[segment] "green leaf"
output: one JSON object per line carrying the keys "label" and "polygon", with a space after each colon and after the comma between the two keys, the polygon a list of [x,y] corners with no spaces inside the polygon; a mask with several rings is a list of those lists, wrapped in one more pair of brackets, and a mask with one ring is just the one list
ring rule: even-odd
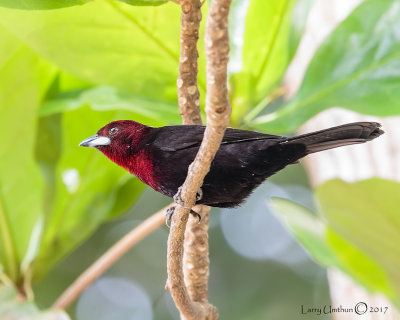
{"label": "green leaf", "polygon": [[325,266],[338,268],[349,275],[357,282],[374,292],[378,291],[385,294],[395,302],[398,298],[385,269],[381,265],[381,264],[348,239],[337,232],[328,224],[308,209],[287,199],[273,198],[273,203],[276,209],[280,214],[278,217],[283,218],[297,239],[301,242],[310,253],[314,259]]}
{"label": "green leaf", "polygon": [[70,319],[66,313],[62,311],[57,310],[41,311],[30,301],[22,300],[15,288],[3,285],[0,285],[0,319],[8,320],[68,320]]}
{"label": "green leaf", "polygon": [[[295,2],[294,0],[274,0],[270,1],[256,0],[252,0],[249,5],[246,17],[244,29],[244,40],[242,48],[234,48],[235,51],[241,50],[242,59],[240,69],[231,75],[230,81],[231,87],[231,101],[234,106],[232,118],[234,122],[238,122],[243,116],[249,108],[257,104],[269,94],[271,90],[278,84],[284,73],[289,62],[289,47],[290,19],[293,6]],[[239,68],[235,65],[235,69]]]}
{"label": "green leaf", "polygon": [[40,220],[43,213],[41,200],[43,192],[43,181],[34,159],[34,152],[35,132],[37,123],[36,118],[37,108],[45,91],[50,84],[55,74],[55,68],[43,60],[2,27],[0,26],[0,135],[2,139],[2,147],[0,151],[0,262],[4,267],[4,272],[15,282],[21,280],[20,265],[26,255],[34,228]]}
{"label": "green leaf", "polygon": [[303,35],[308,17],[310,11],[314,2],[313,0],[297,0],[293,8],[291,17],[290,22],[291,23],[290,27],[289,50],[289,60],[293,60],[292,59],[296,52],[299,44],[303,36]]}
{"label": "green leaf", "polygon": [[180,7],[172,3],[155,7],[134,7],[118,1],[108,0],[104,1],[94,1],[82,6],[77,6],[61,10],[47,11],[18,11],[7,9],[0,9],[0,21],[38,53],[70,74],[93,84],[102,85],[109,85],[127,92],[169,101],[177,101],[176,82],[179,63],[179,41]]}
{"label": "green leaf", "polygon": [[117,0],[123,2],[124,2],[131,5],[138,6],[155,6],[163,4],[164,4],[169,1],[167,0]]}
{"label": "green leaf", "polygon": [[284,217],[284,220],[289,226],[298,240],[304,245],[316,261],[326,266],[334,266],[342,269],[343,267],[335,252],[325,240],[326,227],[321,219],[308,209],[290,200],[281,198],[271,198],[272,202],[276,210],[282,215],[278,218]]}
{"label": "green leaf", "polygon": [[[319,200],[323,214],[332,230],[362,253],[379,266],[396,296],[396,301],[400,304],[400,250],[397,244],[400,243],[400,218],[399,211],[400,201],[399,197],[400,191],[400,183],[388,180],[374,178],[354,183],[347,183],[337,179],[329,181],[317,188],[316,193]],[[364,282],[368,281],[367,285],[381,290],[388,285],[378,280],[383,278],[382,273],[377,277],[373,272],[363,275]],[[355,272],[361,272],[357,267],[360,263],[349,255],[346,260],[350,260]],[[340,249],[342,245],[336,245]]]}
{"label": "green leaf", "polygon": [[81,5],[88,2],[93,0],[28,0],[30,1],[22,0],[0,0],[0,6],[3,7],[18,9],[41,10],[54,9],[73,6],[77,5]]}
{"label": "green leaf", "polygon": [[266,130],[270,132],[288,132],[296,130],[300,125],[313,116],[323,110],[334,106],[338,106],[362,113],[379,116],[386,116],[400,114],[400,84],[398,80],[400,75],[400,26],[400,0],[369,0],[364,2],[338,26],[319,48],[310,64],[300,89],[294,98],[279,110],[255,119],[251,126],[260,130]]}
{"label": "green leaf", "polygon": [[[139,180],[111,162],[96,149],[78,147],[79,142],[95,133],[100,127],[113,120],[133,118],[131,113],[124,111],[112,111],[104,112],[94,111],[86,106],[63,114],[61,122],[61,141],[54,139],[48,147],[58,153],[55,144],[59,144],[60,151],[59,155],[48,156],[47,166],[53,181],[50,185],[52,189],[52,200],[45,212],[45,227],[38,256],[34,265],[34,278],[40,278],[58,261],[84,240],[105,220],[125,212],[137,199],[144,187]],[[46,123],[43,118],[41,124]]]}
{"label": "green leaf", "polygon": [[340,268],[344,272],[351,276],[356,282],[362,285],[372,292],[380,292],[385,294],[389,298],[395,301],[399,299],[398,298],[385,271],[380,264],[347,239],[343,237],[329,227],[328,226],[326,233],[326,240],[334,252],[340,264],[335,266]]}
{"label": "green leaf", "polygon": [[175,123],[181,121],[177,104],[162,100],[158,100],[147,97],[142,97],[137,95],[124,92],[111,87],[102,86],[100,87],[93,87],[86,90],[82,90],[70,92],[64,92],[43,104],[39,111],[40,115],[45,116],[57,113],[74,110],[86,106],[90,106],[93,110],[98,111],[126,110],[132,112],[132,119],[141,122],[154,124],[158,122],[158,124]]}

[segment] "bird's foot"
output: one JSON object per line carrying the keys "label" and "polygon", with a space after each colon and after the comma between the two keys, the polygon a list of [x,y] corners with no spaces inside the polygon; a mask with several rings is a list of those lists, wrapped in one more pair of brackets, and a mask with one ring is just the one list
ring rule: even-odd
{"label": "bird's foot", "polygon": [[[168,228],[170,228],[170,224],[169,224],[172,218],[172,216],[176,208],[176,206],[172,206],[168,208],[166,212],[166,217],[165,224],[166,224]],[[181,206],[184,208],[188,209],[190,213],[191,214],[199,220],[198,223],[200,223],[202,218],[201,219],[201,215],[192,209]]]}
{"label": "bird's foot", "polygon": [[173,213],[174,213],[176,207],[174,206],[169,207],[166,211],[166,218],[165,223],[168,228],[170,228],[170,226],[169,222],[171,221]]}
{"label": "bird's foot", "polygon": [[191,209],[189,208],[184,206],[184,202],[181,197],[182,186],[181,185],[178,189],[177,193],[173,196],[173,198],[174,202],[181,206],[182,207],[187,209]]}
{"label": "bird's foot", "polygon": [[198,218],[198,223],[200,223],[202,218],[200,214],[195,211],[191,209],[190,210],[190,214],[196,218]]}
{"label": "bird's foot", "polygon": [[[182,185],[180,188],[179,186],[177,193],[173,196],[174,202],[183,207],[187,209],[190,209],[184,206],[184,202],[181,197]],[[196,194],[196,202],[201,200],[203,197],[203,192],[201,188],[199,188]]]}
{"label": "bird's foot", "polygon": [[[177,192],[173,197],[175,203],[186,209],[190,210],[190,214],[191,214],[199,220],[199,224],[201,221],[201,215],[192,209],[184,205],[184,202],[181,197],[182,186],[180,187],[179,187]],[[196,194],[196,201],[198,201],[202,199],[203,195],[202,189],[200,187]],[[169,215],[167,211],[167,220],[169,221],[170,220],[175,209],[175,207],[173,207],[173,209],[171,213]],[[170,210],[172,207],[167,210]]]}
{"label": "bird's foot", "polygon": [[203,192],[201,188],[199,188],[196,194],[196,202],[199,201],[203,198]]}

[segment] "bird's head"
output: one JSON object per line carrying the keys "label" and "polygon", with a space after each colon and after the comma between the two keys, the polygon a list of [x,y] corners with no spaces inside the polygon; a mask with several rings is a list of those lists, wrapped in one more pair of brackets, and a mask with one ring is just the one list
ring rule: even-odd
{"label": "bird's head", "polygon": [[93,147],[99,150],[113,161],[119,163],[122,157],[126,156],[132,153],[135,146],[138,143],[148,127],[137,122],[129,120],[121,120],[117,121],[114,121],[110,123],[98,130],[96,135],[89,137],[81,142],[78,146]]}

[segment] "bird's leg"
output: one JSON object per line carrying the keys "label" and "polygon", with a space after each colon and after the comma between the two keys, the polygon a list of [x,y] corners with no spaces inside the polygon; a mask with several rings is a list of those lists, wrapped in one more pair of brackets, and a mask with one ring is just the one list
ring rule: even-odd
{"label": "bird's leg", "polygon": [[[191,214],[199,219],[199,223],[201,220],[201,215],[192,209],[188,207],[184,206],[184,203],[181,197],[181,193],[182,187],[183,186],[179,187],[177,192],[173,197],[174,201],[179,205],[184,208],[190,210],[190,214]],[[172,215],[175,209],[175,207],[170,207],[167,211],[167,213],[166,218],[168,222],[172,217]],[[196,201],[198,201],[202,199],[203,193],[200,187],[198,191],[196,194]],[[170,210],[170,209],[172,209],[171,213]]]}
{"label": "bird's leg", "polygon": [[173,196],[173,198],[174,202],[181,206],[182,207],[187,209],[191,209],[184,206],[184,202],[181,197],[182,186],[181,185],[178,189],[177,193]]}
{"label": "bird's leg", "polygon": [[166,224],[168,228],[170,228],[169,221],[170,223],[171,219],[176,207],[174,206],[169,207],[166,211],[166,217],[165,224]]}
{"label": "bird's leg", "polygon": [[202,218],[200,214],[195,211],[191,209],[190,210],[190,214],[193,214],[191,215],[198,218],[198,223],[200,223]]}
{"label": "bird's leg", "polygon": [[196,194],[196,202],[199,201],[203,198],[203,192],[201,188],[199,188]]}
{"label": "bird's leg", "polygon": [[[177,193],[173,196],[174,202],[183,207],[187,209],[190,209],[184,206],[184,202],[181,197],[182,185],[180,188],[179,186]],[[203,192],[201,188],[199,188],[196,194],[196,202],[201,200],[203,197]]]}
{"label": "bird's leg", "polygon": [[[170,206],[166,211],[166,216],[165,225],[166,223],[167,227],[170,227],[169,222],[171,221],[173,213],[174,213],[176,206]],[[200,224],[201,219],[201,215],[195,211],[191,209],[190,210],[190,214],[194,215],[193,216],[198,218]]]}

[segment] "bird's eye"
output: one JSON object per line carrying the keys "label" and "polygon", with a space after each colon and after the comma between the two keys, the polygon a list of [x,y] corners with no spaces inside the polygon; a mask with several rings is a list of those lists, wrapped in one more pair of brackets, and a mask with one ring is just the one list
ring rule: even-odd
{"label": "bird's eye", "polygon": [[109,129],[109,134],[112,135],[118,132],[118,128],[114,127],[113,127]]}

